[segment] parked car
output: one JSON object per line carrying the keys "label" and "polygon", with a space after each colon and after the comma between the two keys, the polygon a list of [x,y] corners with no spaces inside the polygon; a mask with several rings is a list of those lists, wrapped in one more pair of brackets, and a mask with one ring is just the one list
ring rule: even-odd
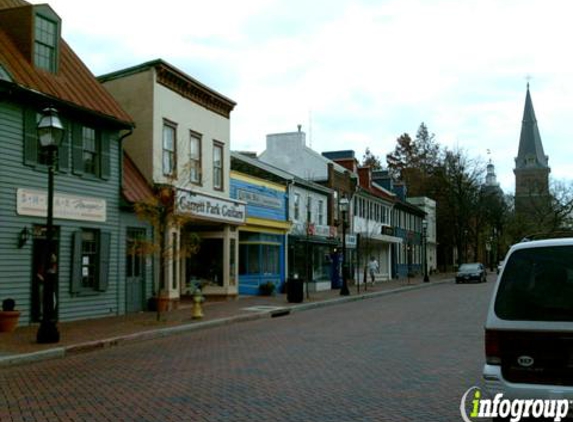
{"label": "parked car", "polygon": [[573,399],[573,238],[532,241],[516,244],[509,251],[502,267],[491,301],[485,326],[485,343],[486,361],[482,371],[486,390],[493,396],[501,392],[508,399]]}
{"label": "parked car", "polygon": [[474,281],[477,282],[486,282],[486,270],[483,264],[479,263],[465,263],[460,266],[456,274],[456,278],[455,279],[456,283],[462,283]]}

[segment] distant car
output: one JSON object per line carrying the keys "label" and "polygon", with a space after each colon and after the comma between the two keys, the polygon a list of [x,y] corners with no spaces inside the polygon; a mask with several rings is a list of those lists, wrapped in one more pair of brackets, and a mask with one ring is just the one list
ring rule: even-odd
{"label": "distant car", "polygon": [[457,284],[462,283],[474,281],[477,282],[486,282],[486,271],[484,265],[480,263],[466,263],[461,265],[460,264],[455,280]]}

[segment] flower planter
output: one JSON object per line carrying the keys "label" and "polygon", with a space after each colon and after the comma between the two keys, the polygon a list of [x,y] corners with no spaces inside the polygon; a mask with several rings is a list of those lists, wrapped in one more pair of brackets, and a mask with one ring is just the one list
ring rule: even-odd
{"label": "flower planter", "polygon": [[16,329],[19,319],[20,315],[20,311],[0,311],[0,332],[12,332]]}
{"label": "flower planter", "polygon": [[167,297],[159,297],[157,303],[158,309],[159,307],[159,312],[166,312],[170,310],[170,299]]}

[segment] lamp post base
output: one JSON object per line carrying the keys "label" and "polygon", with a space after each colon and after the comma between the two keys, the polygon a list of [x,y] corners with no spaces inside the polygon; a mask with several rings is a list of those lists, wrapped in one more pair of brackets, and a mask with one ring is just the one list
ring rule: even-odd
{"label": "lamp post base", "polygon": [[37,335],[37,343],[41,344],[58,343],[60,340],[60,334],[57,327],[56,323],[51,321],[42,321],[38,330]]}
{"label": "lamp post base", "polygon": [[344,264],[343,267],[343,277],[342,284],[340,292],[341,297],[342,296],[349,296],[350,294],[350,290],[349,292],[348,286],[347,279],[348,281],[347,275],[348,275],[346,266]]}
{"label": "lamp post base", "polygon": [[426,274],[424,277],[423,282],[429,282],[430,280],[428,275]]}

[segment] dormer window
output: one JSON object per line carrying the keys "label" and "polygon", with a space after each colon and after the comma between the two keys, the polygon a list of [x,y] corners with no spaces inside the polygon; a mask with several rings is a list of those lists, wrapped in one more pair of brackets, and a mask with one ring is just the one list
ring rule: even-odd
{"label": "dormer window", "polygon": [[58,32],[57,23],[40,15],[35,15],[35,31],[34,54],[34,62],[35,66],[50,72],[55,73],[56,71],[57,41]]}

